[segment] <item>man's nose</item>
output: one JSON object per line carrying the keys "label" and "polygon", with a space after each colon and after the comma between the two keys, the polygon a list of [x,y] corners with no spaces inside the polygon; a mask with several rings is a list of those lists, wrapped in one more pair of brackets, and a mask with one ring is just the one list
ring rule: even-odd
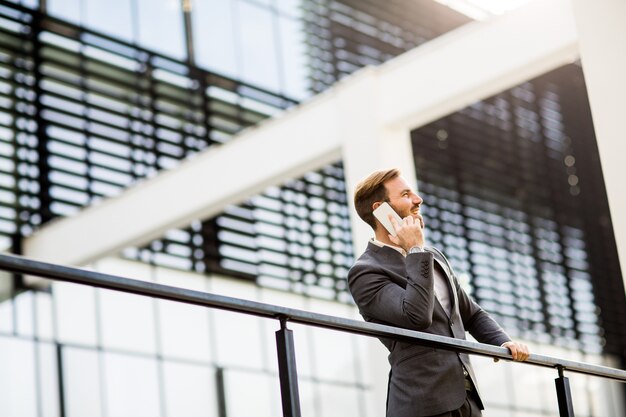
{"label": "man's nose", "polygon": [[420,204],[424,201],[423,200],[419,195],[415,194],[414,195],[413,200],[413,204],[419,205]]}

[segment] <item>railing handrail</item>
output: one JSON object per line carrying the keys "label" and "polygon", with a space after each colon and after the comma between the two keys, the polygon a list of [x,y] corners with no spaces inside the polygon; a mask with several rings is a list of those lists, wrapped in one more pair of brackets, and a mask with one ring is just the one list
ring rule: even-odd
{"label": "railing handrail", "polygon": [[[284,323],[291,322],[373,337],[382,337],[413,342],[422,345],[471,354],[507,360],[512,360],[509,351],[505,348],[385,325],[365,322],[253,301],[133,279],[92,271],[38,261],[15,255],[0,254],[0,268],[11,272],[37,276],[59,281],[69,282],[156,298],[214,308],[279,320]],[[531,353],[527,361],[520,363],[557,369],[561,372],[565,370],[619,381],[626,382],[626,370]]]}

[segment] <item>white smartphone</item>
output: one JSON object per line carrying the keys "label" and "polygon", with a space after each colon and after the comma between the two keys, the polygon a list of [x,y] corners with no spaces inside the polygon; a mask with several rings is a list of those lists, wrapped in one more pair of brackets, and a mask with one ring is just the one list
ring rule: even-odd
{"label": "white smartphone", "polygon": [[398,223],[398,224],[402,224],[402,219],[393,209],[387,202],[383,202],[380,206],[373,211],[373,214],[392,236],[396,237],[396,232],[388,216],[392,215]]}

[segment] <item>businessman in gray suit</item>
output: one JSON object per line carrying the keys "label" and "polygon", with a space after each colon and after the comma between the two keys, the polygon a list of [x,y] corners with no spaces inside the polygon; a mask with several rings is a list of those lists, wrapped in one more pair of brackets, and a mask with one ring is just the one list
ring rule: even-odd
{"label": "businessman in gray suit", "polygon": [[[480,342],[508,348],[514,360],[525,361],[529,355],[528,347],[521,343],[513,342],[497,323],[461,288],[452,268],[443,254],[437,249],[425,246],[423,231],[424,221],[420,213],[422,201],[396,168],[372,173],[357,185],[354,198],[355,208],[359,216],[373,228],[375,235],[364,252],[349,271],[348,278],[349,289],[365,321],[396,326],[465,340],[466,330]],[[476,379],[467,354],[438,349],[387,339],[380,339],[390,352],[389,357],[391,368],[388,387],[387,417],[411,417],[432,416],[451,417],[480,416],[483,405],[475,383]],[[386,201],[402,218],[401,223],[390,218],[397,236],[390,235],[371,212]]]}

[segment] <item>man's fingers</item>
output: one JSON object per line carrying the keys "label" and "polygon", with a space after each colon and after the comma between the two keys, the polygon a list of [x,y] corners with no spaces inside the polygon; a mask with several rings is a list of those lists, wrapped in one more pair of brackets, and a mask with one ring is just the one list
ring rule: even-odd
{"label": "man's fingers", "polygon": [[418,214],[418,218],[420,225],[420,226],[423,230],[424,226],[424,221],[422,216]]}
{"label": "man's fingers", "polygon": [[515,345],[516,344],[512,344],[507,346],[511,354],[513,360],[517,360],[517,349]]}
{"label": "man's fingers", "polygon": [[507,348],[510,352],[513,360],[518,361],[523,361],[527,360],[530,354],[528,346],[522,343],[512,342],[506,342],[503,346]]}
{"label": "man's fingers", "polygon": [[524,361],[528,359],[530,355],[529,349],[527,345],[523,344],[519,344],[521,345],[521,358],[520,360]]}
{"label": "man's fingers", "polygon": [[398,222],[392,214],[389,214],[388,217],[393,227],[397,230],[399,226]]}

